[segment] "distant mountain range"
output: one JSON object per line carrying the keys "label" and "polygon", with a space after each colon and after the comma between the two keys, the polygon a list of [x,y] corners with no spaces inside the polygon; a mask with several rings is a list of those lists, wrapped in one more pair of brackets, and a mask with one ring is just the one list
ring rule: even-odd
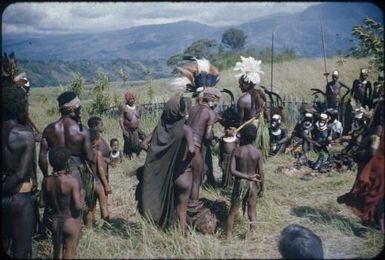
{"label": "distant mountain range", "polygon": [[[43,60],[47,61],[62,60],[70,62],[83,60],[106,61],[119,59],[124,60],[129,60],[133,63],[138,62],[147,63],[151,61],[164,62],[172,55],[180,53],[193,42],[203,38],[215,39],[220,44],[222,34],[230,27],[215,27],[191,21],[182,21],[174,23],[134,27],[121,30],[96,33],[83,33],[60,35],[2,35],[2,50],[8,52],[15,51],[17,59],[27,60],[31,63],[35,60]],[[368,17],[383,23],[383,11],[375,5],[370,3],[346,2],[337,2],[335,3],[324,3],[312,6],[297,14],[279,14],[267,17],[255,19],[237,26],[230,26],[243,30],[247,37],[246,48],[254,48],[258,50],[271,47],[271,37],[273,28],[275,28],[274,47],[278,52],[285,47],[293,48],[300,57],[317,57],[322,56],[320,25],[319,17],[322,17],[327,55],[330,56],[340,52],[346,52],[353,45],[351,32],[353,26],[362,24],[364,18]],[[170,73],[166,66],[160,66],[165,72]],[[157,72],[155,74],[161,76],[166,73]]]}

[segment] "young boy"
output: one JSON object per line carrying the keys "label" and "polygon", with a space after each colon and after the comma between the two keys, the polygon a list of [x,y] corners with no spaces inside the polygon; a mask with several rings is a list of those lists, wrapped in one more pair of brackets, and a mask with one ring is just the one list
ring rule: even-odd
{"label": "young boy", "polygon": [[231,160],[230,169],[235,178],[231,200],[231,205],[228,217],[226,223],[226,233],[227,239],[230,239],[235,217],[242,203],[243,212],[245,212],[246,202],[248,207],[248,216],[251,223],[251,228],[255,228],[256,214],[256,203],[258,198],[263,196],[263,182],[264,178],[263,169],[263,157],[261,151],[253,146],[253,143],[257,135],[257,129],[255,125],[249,124],[240,130],[240,146],[234,150],[231,156]]}
{"label": "young boy", "polygon": [[80,238],[81,218],[81,211],[83,207],[83,197],[81,194],[80,184],[76,178],[70,175],[68,164],[71,155],[69,150],[62,146],[53,147],[49,152],[49,161],[53,168],[53,174],[44,178],[42,185],[42,194],[38,205],[43,208],[46,204],[53,209],[53,232],[52,236],[53,248],[53,258],[58,259],[73,259],[74,257],[76,248]]}
{"label": "young boy", "polygon": [[[91,140],[93,153],[97,175],[95,176],[95,180],[94,184],[95,194],[97,197],[99,202],[101,213],[101,218],[108,222],[109,220],[109,213],[107,205],[107,197],[112,191],[107,179],[106,163],[99,149],[99,146],[102,142],[99,131],[93,129],[89,129],[90,137]],[[95,212],[96,204],[96,200],[92,205],[88,205],[88,210],[85,222],[86,227],[91,227],[93,222]]]}
{"label": "young boy", "polygon": [[233,150],[239,146],[239,140],[236,136],[232,135],[229,128],[225,128],[225,135],[220,138],[219,145],[219,159],[218,164],[219,166],[222,170],[223,175],[222,176],[222,188],[229,188],[232,186],[233,182],[233,178],[230,171],[230,158],[233,151]]}
{"label": "young boy", "polygon": [[119,150],[119,143],[118,139],[114,138],[113,137],[110,141],[110,146],[112,150],[110,152],[110,158],[109,156],[110,161],[110,165],[113,167],[115,167],[117,164],[122,162],[122,154],[123,154],[121,150]]}

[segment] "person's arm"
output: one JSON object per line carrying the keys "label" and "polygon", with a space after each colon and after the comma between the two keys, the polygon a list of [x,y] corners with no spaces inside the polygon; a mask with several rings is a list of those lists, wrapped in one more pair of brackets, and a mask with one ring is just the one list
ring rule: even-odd
{"label": "person's arm", "polygon": [[97,173],[100,179],[105,190],[106,195],[109,194],[111,194],[111,189],[109,184],[108,183],[107,178],[107,174],[105,170],[105,164],[104,159],[100,151],[94,151],[95,155],[95,159],[97,171]]}
{"label": "person's arm", "polygon": [[79,211],[79,212],[81,211],[83,207],[83,203],[81,198],[80,187],[78,182],[74,179],[71,182],[71,187],[72,185],[71,192],[72,198],[74,203],[75,209]]}
{"label": "person's arm", "polygon": [[21,130],[23,131],[15,132],[10,134],[10,142],[13,149],[21,153],[19,164],[14,173],[8,176],[2,184],[2,194],[9,194],[16,189],[16,188],[25,178],[31,170],[33,163],[33,158],[35,147],[35,141],[33,133],[29,131],[25,131]]}
{"label": "person's arm", "polygon": [[244,102],[240,99],[239,99],[237,103],[238,112],[239,124],[240,125],[244,122],[245,106]]}
{"label": "person's arm", "polygon": [[341,81],[339,81],[340,85],[349,91],[352,89],[349,87]]}
{"label": "person's arm", "polygon": [[42,182],[42,184],[39,200],[39,206],[40,208],[44,208],[46,204],[46,178],[44,178]]}
{"label": "person's arm", "polygon": [[259,176],[261,190],[258,192],[258,196],[262,197],[264,192],[264,180],[263,163],[263,157],[261,152],[259,151],[258,161],[256,167],[256,172],[258,172]]}
{"label": "person's arm", "polygon": [[39,161],[38,160],[39,167],[44,177],[47,177],[48,175],[48,161],[47,159],[48,147],[49,149],[48,144],[46,138],[45,139],[44,134],[43,132],[43,137],[41,140],[40,144]]}
{"label": "person's arm", "polygon": [[126,117],[127,112],[127,108],[124,106],[123,106],[121,118],[119,120],[119,124],[123,133],[124,136],[128,136],[128,133],[124,126],[124,121]]}
{"label": "person's arm", "polygon": [[282,139],[278,141],[278,144],[282,144],[287,142],[289,139],[289,138],[288,134],[287,129],[281,129],[283,132],[284,133],[283,138],[280,138]]}
{"label": "person's arm", "polygon": [[122,163],[123,159],[123,153],[120,149],[119,154],[119,162]]}
{"label": "person's arm", "polygon": [[224,145],[223,142],[224,142],[222,137],[219,142],[219,151],[218,160],[218,164],[221,168],[223,160],[223,155],[224,151],[223,146]]}
{"label": "person's arm", "polygon": [[140,144],[143,150],[148,151],[149,145],[151,141],[153,133],[153,132],[151,133],[145,137],[145,139],[140,143],[142,144]]}

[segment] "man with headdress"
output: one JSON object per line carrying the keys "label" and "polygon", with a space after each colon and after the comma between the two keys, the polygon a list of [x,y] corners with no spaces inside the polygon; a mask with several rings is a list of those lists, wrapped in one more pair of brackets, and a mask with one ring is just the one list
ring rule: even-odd
{"label": "man with headdress", "polygon": [[131,159],[133,154],[139,156],[141,149],[141,142],[145,139],[146,135],[139,127],[139,110],[135,103],[135,96],[133,92],[127,91],[125,94],[125,104],[123,107],[123,118],[119,121],[121,128],[123,132],[124,144],[123,153]]}
{"label": "man with headdress", "polygon": [[[174,79],[170,84],[174,87],[183,88],[188,92],[193,92],[193,98],[198,96],[198,101],[188,112],[188,118],[186,124],[192,128],[192,134],[195,147],[195,153],[191,165],[193,176],[191,193],[189,205],[189,213],[196,213],[198,208],[202,206],[198,199],[204,164],[202,152],[202,146],[205,142],[208,146],[214,138],[213,131],[213,125],[219,119],[213,109],[216,107],[221,95],[220,90],[215,87],[215,86],[219,80],[219,74],[216,68],[206,59],[199,59],[192,57],[192,63],[187,63],[182,66],[177,68],[183,75]],[[212,219],[209,217],[208,222]],[[196,215],[200,215],[199,211]],[[213,230],[208,231],[213,233]]]}
{"label": "man with headdress", "polygon": [[292,141],[294,139],[299,139],[302,144],[302,153],[300,157],[298,158],[301,165],[303,164],[307,165],[308,161],[307,156],[307,152],[311,150],[314,143],[312,139],[312,133],[314,128],[313,121],[313,115],[310,111],[312,110],[305,110],[304,116],[303,116],[302,120],[298,121],[292,133],[291,137]]}
{"label": "man with headdress", "polygon": [[[92,147],[88,132],[84,130],[81,120],[81,104],[79,99],[73,91],[67,91],[59,95],[57,99],[61,115],[60,119],[50,124],[44,129],[40,146],[39,166],[45,178],[48,176],[48,167],[47,154],[52,147],[63,146],[69,149],[71,156],[69,163],[70,174],[79,182],[82,192],[82,198],[85,198],[87,206],[93,205],[96,201],[93,195],[94,191],[93,179],[96,172],[94,159],[93,158]],[[45,223],[47,219],[49,212],[45,212]],[[90,163],[92,174],[90,171],[86,162]]]}
{"label": "man with headdress", "polygon": [[355,104],[354,106],[353,104],[353,109],[357,108],[361,106],[362,107],[368,106],[369,109],[373,108],[372,107],[372,93],[373,91],[371,83],[368,79],[367,81],[368,74],[368,70],[364,68],[360,68],[360,74],[359,79],[355,79],[353,83],[351,91],[351,95]]}
{"label": "man with headdress", "polygon": [[332,81],[328,82],[326,86],[326,92],[325,90],[327,102],[327,108],[332,108],[339,109],[341,100],[341,91],[342,87],[345,88],[349,91],[351,89],[339,80],[339,72],[335,69],[332,73]]}
{"label": "man with headdress", "polygon": [[326,113],[321,113],[318,120],[316,121],[315,126],[313,129],[312,138],[314,142],[314,148],[315,152],[319,155],[316,161],[311,167],[315,170],[319,170],[322,168],[325,154],[329,155],[328,156],[327,160],[328,162],[331,158],[330,157],[330,153],[328,149],[328,146],[330,142],[329,138],[329,134],[327,122],[328,117]]}
{"label": "man with headdress", "polygon": [[270,144],[270,154],[273,155],[284,153],[286,147],[289,140],[287,129],[281,128],[281,116],[277,114],[272,115],[271,123],[271,127],[269,128]]}
{"label": "man with headdress", "polygon": [[240,72],[234,77],[238,78],[240,90],[244,93],[238,100],[237,107],[238,105],[239,124],[243,123],[254,117],[258,118],[261,113],[268,122],[269,118],[267,113],[266,100],[266,95],[259,89],[255,89],[256,85],[260,83],[260,74],[265,74],[260,68],[261,60],[256,60],[252,57],[245,58],[241,56],[242,62],[237,62],[233,70]]}
{"label": "man with headdress", "polygon": [[32,257],[32,237],[36,224],[36,216],[34,210],[34,192],[37,188],[36,175],[36,168],[34,163],[35,149],[35,142],[32,130],[27,126],[28,108],[28,103],[24,91],[19,88],[11,87],[4,87],[2,90],[2,100],[1,104],[2,118],[2,162],[1,166],[2,188],[2,204],[1,208],[2,216],[2,233],[3,249],[6,254],[9,246],[9,241],[12,240],[12,247],[13,257],[17,259],[24,259]]}
{"label": "man with headdress", "polygon": [[143,143],[143,146],[148,148],[146,160],[144,166],[138,169],[137,175],[139,180],[136,192],[136,198],[138,202],[138,209],[141,214],[150,218],[158,225],[163,228],[169,227],[172,222],[175,209],[179,220],[179,226],[183,234],[186,228],[186,211],[191,189],[192,181],[192,175],[191,170],[186,170],[194,154],[195,149],[192,139],[192,131],[190,127],[185,125],[186,107],[186,103],[184,97],[172,97],[165,105],[161,118],[151,135],[148,136]]}

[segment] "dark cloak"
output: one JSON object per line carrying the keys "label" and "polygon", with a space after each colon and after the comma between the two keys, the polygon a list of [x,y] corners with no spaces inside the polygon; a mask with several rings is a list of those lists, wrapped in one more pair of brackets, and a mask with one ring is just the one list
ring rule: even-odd
{"label": "dark cloak", "polygon": [[172,97],[165,105],[161,119],[153,131],[151,142],[143,169],[143,173],[141,183],[141,190],[138,195],[138,209],[141,214],[150,217],[156,223],[163,228],[169,225],[174,212],[174,181],[181,170],[178,164],[182,158],[180,150],[184,148],[184,128],[185,118],[183,113],[185,109],[183,101],[181,103],[179,97]]}

